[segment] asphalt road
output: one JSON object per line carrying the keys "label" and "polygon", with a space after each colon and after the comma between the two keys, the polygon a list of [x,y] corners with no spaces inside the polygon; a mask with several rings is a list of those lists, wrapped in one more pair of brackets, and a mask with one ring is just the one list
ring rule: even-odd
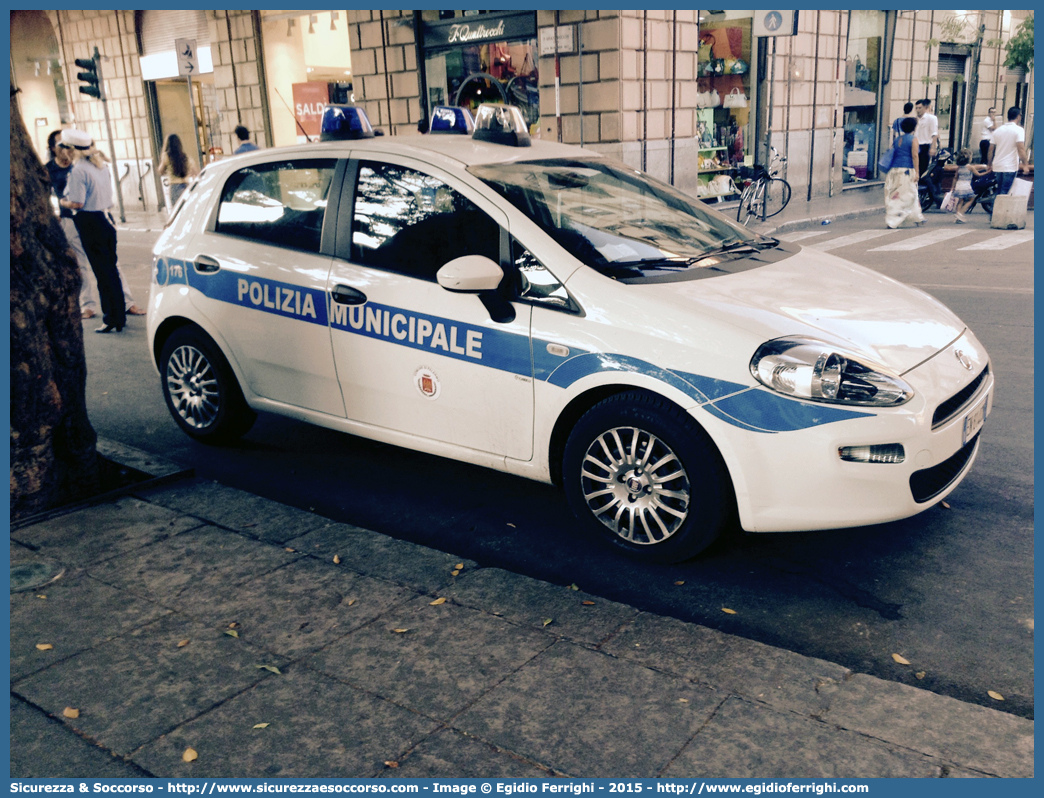
{"label": "asphalt road", "polygon": [[[906,521],[857,529],[778,535],[736,535],[721,541],[695,561],[671,567],[639,565],[577,533],[562,494],[547,486],[264,414],[236,447],[203,447],[182,434],[168,415],[146,347],[143,318],[132,318],[123,335],[93,335],[94,320],[85,322],[90,416],[98,434],[195,468],[199,475],[326,516],[559,584],[576,584],[591,593],[845,665],[853,669],[1025,716],[1033,717],[1033,265],[1032,220],[1023,241],[1000,239],[979,210],[957,227],[951,215],[929,214],[925,229],[886,232],[879,217],[840,223],[790,235],[924,289],[954,309],[977,334],[992,356],[998,385],[994,408],[986,424],[980,456],[969,477],[947,502]],[[153,234],[125,231],[120,234],[120,262],[140,304],[147,296]],[[1004,695],[1004,702],[987,697],[987,690]]]}

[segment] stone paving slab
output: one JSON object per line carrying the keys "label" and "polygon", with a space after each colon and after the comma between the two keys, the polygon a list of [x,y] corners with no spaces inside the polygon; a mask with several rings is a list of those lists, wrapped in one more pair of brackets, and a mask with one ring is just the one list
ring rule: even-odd
{"label": "stone paving slab", "polygon": [[863,674],[856,674],[846,682],[833,698],[824,720],[851,730],[931,754],[940,758],[986,774],[1012,778],[1032,778],[1034,748],[1033,721]]}
{"label": "stone paving slab", "polygon": [[432,607],[430,596],[422,596],[405,605],[393,608],[376,622],[337,641],[309,660],[309,665],[330,675],[379,694],[403,706],[441,720],[450,719],[554,642],[548,635],[514,626],[499,618],[448,602]]}
{"label": "stone paving slab", "polygon": [[217,527],[205,526],[186,534],[164,540],[142,549],[132,557],[119,558],[90,568],[89,573],[98,579],[172,608],[183,608],[189,611],[201,611],[218,602],[242,584],[279,568],[303,556],[280,547],[253,540]]}
{"label": "stone paving slab", "polygon": [[943,774],[941,765],[914,751],[888,746],[860,734],[839,730],[832,725],[811,718],[772,708],[733,696],[728,699],[664,772],[665,776],[677,778],[921,778],[938,778]]}
{"label": "stone paving slab", "polygon": [[343,566],[367,575],[388,580],[420,592],[435,593],[453,584],[456,577],[453,572],[465,573],[477,567],[475,562],[420,545],[404,541],[346,524],[328,523],[302,536],[288,541],[287,545],[303,553],[329,562],[336,554]]}
{"label": "stone paving slab", "polygon": [[[126,593],[81,573],[67,574],[57,581],[41,589],[11,594],[10,609],[10,666],[12,679],[19,679],[100,644],[111,638],[154,621],[170,611],[161,606]],[[52,645],[51,649],[42,651],[36,648],[37,644]]]}
{"label": "stone paving slab", "polygon": [[305,557],[228,590],[206,607],[190,607],[186,609],[200,617],[207,616],[225,623],[236,621],[241,637],[262,648],[293,659],[317,650],[373,621],[396,605],[412,599],[416,594],[392,583],[360,575],[337,565]]}
{"label": "stone paving slab", "polygon": [[10,729],[12,744],[10,750],[9,774],[11,778],[62,778],[74,774],[78,778],[131,779],[147,778],[150,774],[140,768],[78,736],[61,722],[47,716],[11,695],[10,704]]}
{"label": "stone paving slab", "polygon": [[555,776],[553,772],[486,743],[444,728],[424,740],[399,760],[397,768],[387,768],[381,776],[385,778],[441,778],[450,779],[473,778],[511,778],[542,779]]}
{"label": "stone paving slab", "polygon": [[203,524],[199,519],[185,516],[158,505],[130,497],[126,497],[116,501],[98,505],[50,518],[37,524],[16,530],[11,533],[12,540],[33,548],[39,554],[50,557],[70,567],[81,567],[102,562],[134,549],[162,540]]}
{"label": "stone paving slab", "polygon": [[825,710],[832,695],[850,672],[844,667],[674,619],[643,613],[603,646],[604,650],[620,657],[683,676],[699,683],[752,698],[777,707],[807,714],[814,714]]}
{"label": "stone paving slab", "polygon": [[[282,666],[285,662],[252,647],[245,642],[181,616],[170,615],[14,683],[12,691],[58,718],[67,706],[79,710],[79,719],[62,721],[82,735],[117,754],[127,755],[142,745],[175,728],[230,697],[273,675],[257,665]],[[188,645],[177,645],[187,639]]]}
{"label": "stone paving slab", "polygon": [[[299,666],[291,666],[150,743],[135,755],[135,761],[153,774],[175,778],[289,778],[373,777],[387,769],[385,761],[395,761],[439,727],[438,722],[411,712],[388,701]],[[197,761],[185,764],[181,754],[190,746],[199,754]],[[253,728],[267,722],[266,728]]]}
{"label": "stone paving slab", "polygon": [[573,641],[596,647],[638,616],[638,611],[631,607],[566,587],[553,585],[496,568],[483,568],[463,574],[445,593],[455,601],[508,619],[515,623],[547,631]]}
{"label": "stone paving slab", "polygon": [[330,522],[320,516],[207,480],[188,480],[172,486],[140,492],[141,497],[184,513],[204,518],[211,522],[259,539],[274,543],[282,543]]}
{"label": "stone paving slab", "polygon": [[727,696],[687,680],[565,642],[559,642],[503,682],[453,722],[455,728],[569,776],[656,777],[668,766]]}

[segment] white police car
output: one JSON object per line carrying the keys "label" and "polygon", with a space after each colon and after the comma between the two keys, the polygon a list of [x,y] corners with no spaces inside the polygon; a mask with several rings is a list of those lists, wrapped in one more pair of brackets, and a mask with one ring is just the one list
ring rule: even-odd
{"label": "white police car", "polygon": [[438,135],[458,112],[439,111],[428,136],[375,138],[356,109],[333,109],[326,125],[359,138],[250,153],[207,166],[157,243],[147,331],[168,407],[186,434],[214,443],[246,433],[257,410],[279,413],[326,427],[563,486],[579,521],[635,555],[662,562],[684,559],[706,547],[733,520],[755,532],[835,528],[889,521],[916,514],[953,491],[975,459],[995,384],[987,354],[972,332],[942,304],[919,291],[838,258],[754,234],[678,191],[599,154],[560,144],[528,140],[520,115],[500,105],[481,108],[471,136]]}

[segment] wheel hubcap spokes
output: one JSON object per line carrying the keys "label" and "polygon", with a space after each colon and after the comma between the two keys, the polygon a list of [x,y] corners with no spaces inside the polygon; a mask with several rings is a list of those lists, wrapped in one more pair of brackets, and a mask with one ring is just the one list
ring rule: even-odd
{"label": "wheel hubcap spokes", "polygon": [[685,470],[675,454],[662,440],[643,430],[628,427],[611,429],[594,440],[586,453],[581,471],[582,491],[589,508],[598,520],[630,543],[645,545],[661,543],[676,533],[689,514],[690,484]]}
{"label": "wheel hubcap spokes", "polygon": [[199,429],[205,428],[215,421],[220,408],[220,398],[217,378],[209,361],[197,348],[183,345],[174,351],[167,363],[166,376],[168,391],[175,409],[181,419],[190,426]]}

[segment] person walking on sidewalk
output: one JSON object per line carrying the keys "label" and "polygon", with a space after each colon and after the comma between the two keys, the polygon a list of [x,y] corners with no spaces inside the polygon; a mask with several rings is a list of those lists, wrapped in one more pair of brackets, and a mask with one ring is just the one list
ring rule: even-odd
{"label": "person walking on sidewalk", "polygon": [[897,138],[901,137],[903,133],[900,126],[903,119],[911,117],[913,113],[914,105],[912,102],[905,102],[903,110],[903,115],[895,119],[892,124],[893,144]]}
{"label": "person walking on sidewalk", "polygon": [[95,331],[100,333],[121,332],[125,325],[126,315],[121,278],[117,268],[117,239],[115,225],[109,210],[113,204],[112,178],[105,166],[107,158],[95,148],[93,140],[86,132],[75,129],[65,129],[61,135],[61,142],[73,152],[73,165],[68,177],[64,198],[59,201],[60,206],[75,212],[74,221],[82,246],[97,280],[104,324]]}
{"label": "person walking on sidewalk", "polygon": [[919,152],[918,144],[914,134],[918,123],[914,117],[907,117],[900,120],[900,127],[902,134],[893,144],[894,153],[892,163],[885,177],[885,195],[886,225],[892,229],[898,228],[909,217],[917,227],[924,224],[923,214],[919,202],[917,186],[918,177],[916,172]]}
{"label": "person walking on sidewalk", "polygon": [[995,128],[995,108],[990,106],[986,116],[979,125],[981,130],[979,143],[980,153],[980,160],[983,165],[988,164],[988,152]]}
{"label": "person walking on sidewalk", "polygon": [[998,177],[997,194],[1009,194],[1017,173],[1024,170],[1024,166],[1028,166],[1028,158],[1025,147],[1025,132],[1021,125],[1022,113],[1016,105],[1007,111],[1007,123],[999,127],[994,133],[988,156],[988,167]]}
{"label": "person walking on sidewalk", "polygon": [[166,139],[160,163],[157,169],[159,176],[167,178],[170,189],[170,209],[174,208],[179,199],[194,177],[198,174],[198,170],[185,151],[179,136],[171,133]]}
{"label": "person walking on sidewalk", "polygon": [[[75,255],[81,272],[81,285],[80,302],[82,319],[90,319],[98,315],[98,286],[74,223],[72,210],[59,205],[60,224]],[[61,129],[52,132],[48,138],[48,147],[51,157],[46,166],[50,176],[52,189],[57,200],[61,200],[65,192],[69,173],[72,168],[72,157],[70,148],[60,145]],[[127,315],[145,315],[146,311],[137,306],[121,268],[117,265],[123,289],[126,311]]]}
{"label": "person walking on sidewalk", "polygon": [[983,164],[971,164],[972,154],[970,149],[962,149],[958,155],[955,164],[947,164],[944,169],[951,172],[956,171],[953,193],[958,202],[955,215],[955,223],[960,224],[965,223],[964,211],[970,206],[976,195],[972,185],[973,177],[987,174],[988,168]]}
{"label": "person walking on sidewalk", "polygon": [[928,111],[932,102],[927,98],[916,101],[915,110],[917,120],[916,131],[916,136],[919,147],[918,175],[922,176],[927,172],[932,157],[936,155],[938,147],[938,120],[936,116]]}
{"label": "person walking on sidewalk", "polygon": [[241,144],[234,150],[233,154],[235,155],[260,149],[257,145],[249,141],[250,132],[244,125],[238,125],[234,131],[237,138]]}

